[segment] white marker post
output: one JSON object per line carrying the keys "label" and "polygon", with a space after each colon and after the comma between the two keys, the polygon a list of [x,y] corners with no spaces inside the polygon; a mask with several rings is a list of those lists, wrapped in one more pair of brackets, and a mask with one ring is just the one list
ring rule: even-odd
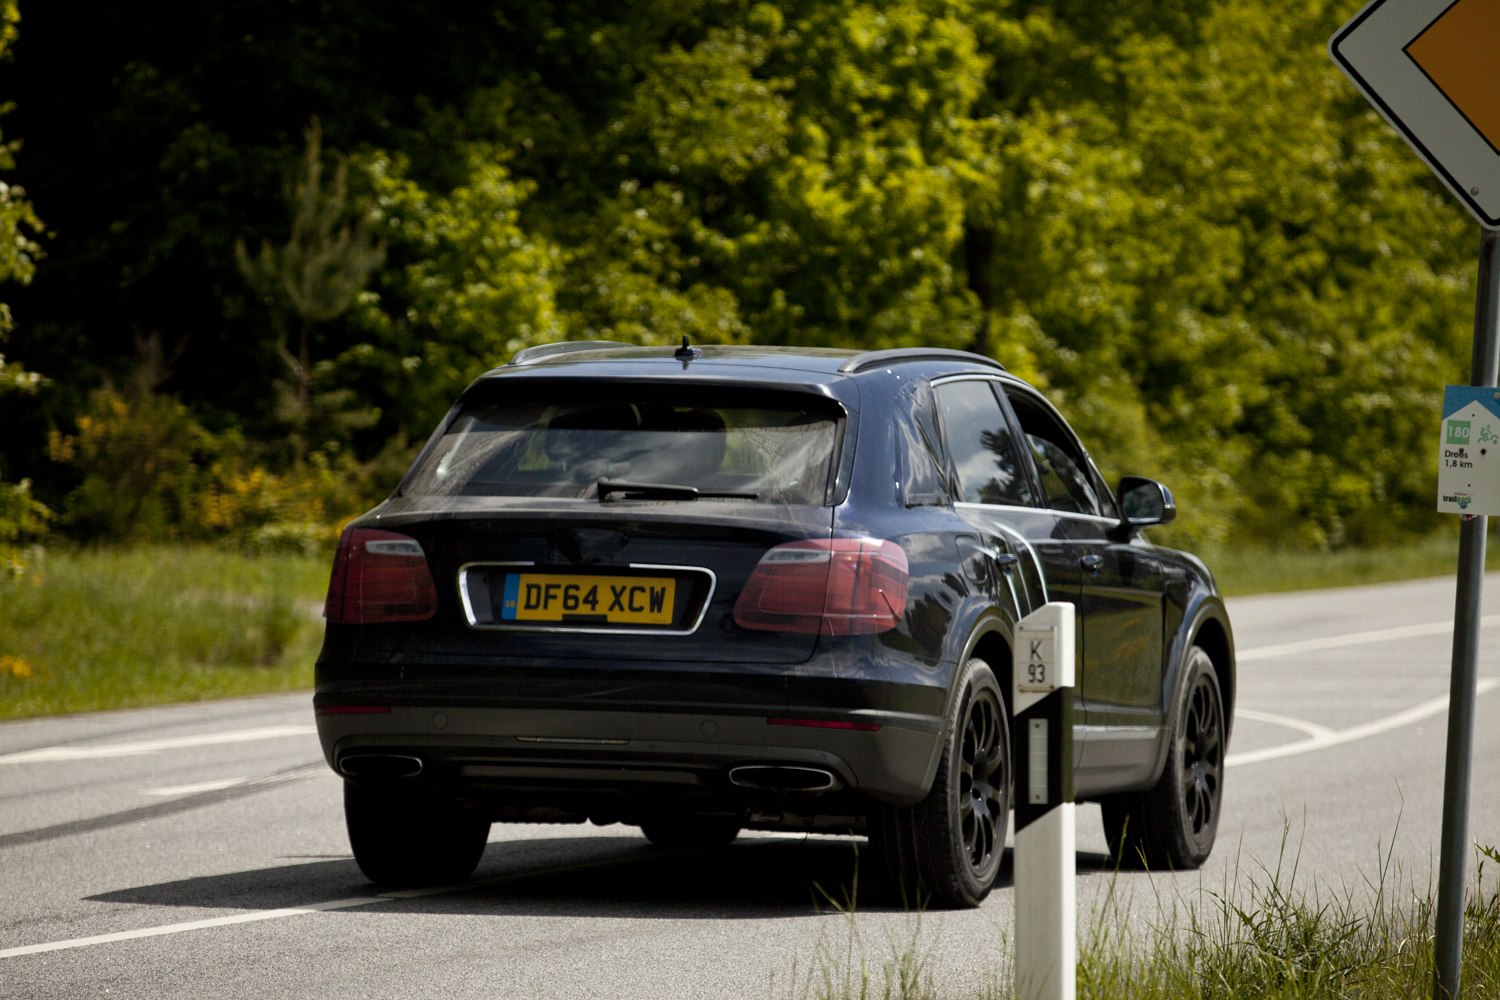
{"label": "white marker post", "polygon": [[1076,904],[1073,751],[1075,632],[1075,608],[1072,603],[1051,601],[1018,622],[1013,655],[1012,728],[1015,834],[1013,858],[1015,913],[1015,995],[1018,1000],[1074,1000],[1076,992]]}

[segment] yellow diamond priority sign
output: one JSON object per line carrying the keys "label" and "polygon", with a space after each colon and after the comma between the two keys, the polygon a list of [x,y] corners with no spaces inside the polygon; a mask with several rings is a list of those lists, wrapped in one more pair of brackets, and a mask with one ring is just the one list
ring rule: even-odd
{"label": "yellow diamond priority sign", "polygon": [[1500,0],[1372,0],[1331,38],[1329,49],[1332,59],[1485,227],[1500,228]]}

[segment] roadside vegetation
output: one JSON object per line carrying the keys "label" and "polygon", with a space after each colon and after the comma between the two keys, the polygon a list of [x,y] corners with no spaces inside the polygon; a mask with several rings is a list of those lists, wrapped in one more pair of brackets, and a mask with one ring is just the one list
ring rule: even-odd
{"label": "roadside vegetation", "polygon": [[[256,694],[309,687],[322,629],[320,614],[337,526],[298,521],[285,528],[271,521],[243,537],[248,544],[156,543],[90,548],[15,546],[0,549],[0,719]],[[1239,550],[1206,546],[1198,549],[1226,593],[1236,595],[1353,585],[1452,574],[1456,563],[1457,540],[1444,536],[1398,547],[1327,552]],[[1491,547],[1489,568],[1500,569],[1500,551]],[[275,546],[255,548],[254,538],[277,540]]]}
{"label": "roadside vegetation", "polygon": [[328,560],[320,556],[273,554],[251,557],[206,547],[158,545],[124,549],[25,552],[24,571],[0,574],[0,719],[135,706],[309,688],[322,627],[318,617],[327,582]]}
{"label": "roadside vegetation", "polygon": [[[1154,882],[1146,891],[1156,893],[1154,917],[1135,914],[1116,874],[1088,913],[1088,903],[1080,906],[1077,993],[1080,1000],[1390,1000],[1432,995],[1435,878],[1418,878],[1382,858],[1375,874],[1352,886],[1307,885],[1300,881],[1296,856],[1287,856],[1284,840],[1281,856],[1271,865],[1235,863],[1225,874],[1223,886],[1185,894]],[[869,942],[851,897],[837,903],[825,895],[823,902],[843,919],[824,924],[805,958],[794,959],[785,976],[771,978],[771,1000],[956,1000],[973,997],[995,1000],[1013,996],[1010,942],[1001,930],[987,948],[976,942],[970,953],[992,952],[978,988],[957,992],[937,984],[932,965],[935,935],[922,932],[934,922],[919,911],[908,914],[904,929]],[[1462,990],[1470,999],[1500,997],[1500,850],[1478,847],[1477,869],[1467,906]]]}
{"label": "roadside vegetation", "polygon": [[[1441,576],[1452,576],[1456,572],[1458,552],[1457,532],[1444,533],[1404,544],[1374,548],[1353,548],[1330,551],[1275,549],[1255,547],[1237,548],[1208,544],[1190,547],[1210,567],[1223,593],[1233,596],[1360,585]],[[1487,570],[1500,570],[1500,549],[1492,544],[1487,551]]]}

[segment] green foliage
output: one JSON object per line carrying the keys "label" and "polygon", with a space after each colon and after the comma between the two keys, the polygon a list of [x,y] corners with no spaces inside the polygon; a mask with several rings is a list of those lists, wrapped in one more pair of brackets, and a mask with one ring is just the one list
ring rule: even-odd
{"label": "green foliage", "polygon": [[48,446],[52,460],[74,468],[82,481],[66,498],[62,520],[66,530],[77,538],[113,541],[226,540],[248,548],[318,553],[332,545],[342,524],[372,504],[391,484],[378,481],[383,470],[377,462],[361,468],[350,455],[315,452],[278,475],[253,462],[240,435],[232,431],[216,436],[201,426],[178,400],[158,394],[125,398],[110,390],[99,390],[77,420],[76,434],[53,432]]}
{"label": "green foliage", "polygon": [[375,155],[366,166],[375,194],[380,230],[391,245],[398,265],[385,273],[377,290],[362,295],[356,323],[364,338],[340,356],[334,369],[376,389],[404,428],[425,434],[472,378],[525,346],[562,338],[554,300],[553,278],[561,255],[547,240],[529,236],[517,225],[518,210],[535,185],[513,181],[504,166],[473,153],[470,157],[470,171],[463,184],[445,195],[431,194],[407,177],[404,160]]}
{"label": "green foliage", "polygon": [[0,544],[11,544],[35,538],[43,534],[52,515],[50,510],[31,496],[30,481],[24,479],[14,484],[0,482]]}
{"label": "green foliage", "polygon": [[[272,321],[275,351],[290,375],[291,384],[277,383],[282,399],[281,416],[292,428],[296,458],[301,458],[313,422],[333,431],[332,441],[343,441],[351,429],[372,425],[378,418],[378,410],[350,411],[352,392],[335,388],[312,400],[311,389],[315,371],[312,359],[313,326],[335,319],[349,308],[374,271],[384,263],[385,249],[371,232],[371,211],[363,206],[350,207],[348,195],[348,165],[340,160],[331,185],[324,187],[321,128],[315,117],[306,134],[306,150],[299,178],[287,188],[287,202],[292,214],[290,240],[279,249],[264,241],[259,254],[251,258],[243,241],[236,241],[236,258],[240,273],[265,303]],[[297,325],[297,351],[289,350],[289,325]]]}
{"label": "green foliage", "polygon": [[[298,444],[271,462],[280,471],[311,450],[364,462],[422,438],[463,384],[523,346],[567,337],[880,347],[927,344],[984,350],[1045,389],[1080,429],[1108,474],[1153,474],[1175,487],[1184,513],[1162,540],[1318,550],[1398,544],[1433,531],[1430,436],[1443,383],[1463,380],[1473,296],[1473,228],[1422,167],[1329,64],[1323,42],[1349,11],[1318,0],[1066,4],[1052,0],[733,0],[564,5],[493,0],[467,8],[336,0],[329,6],[200,5],[207,33],[164,47],[147,19],[99,5],[67,22],[39,7],[10,78],[31,144],[18,169],[74,233],[25,295],[36,324],[15,333],[27,359],[62,384],[43,400],[56,427],[88,409],[81,388],[130,363],[130,347],[104,329],[162,338],[163,384],[208,427],[241,427],[252,441],[282,437],[291,412]],[[45,91],[31,82],[48,55],[71,50],[75,21],[110,39],[97,75]],[[49,498],[62,490],[24,443],[0,446]],[[278,81],[242,104],[207,98],[246,78]],[[314,111],[334,152],[292,140]],[[281,189],[298,176],[290,244]],[[106,163],[119,196],[93,195]],[[238,269],[273,309],[251,308]],[[274,389],[292,371],[294,407]]]}

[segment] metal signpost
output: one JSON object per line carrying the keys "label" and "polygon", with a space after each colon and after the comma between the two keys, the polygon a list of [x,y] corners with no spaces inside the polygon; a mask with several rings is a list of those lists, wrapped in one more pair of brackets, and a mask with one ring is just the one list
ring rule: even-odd
{"label": "metal signpost", "polygon": [[1482,231],[1470,387],[1449,387],[1443,408],[1438,509],[1462,514],[1449,707],[1436,933],[1434,1000],[1457,1000],[1460,994],[1470,779],[1480,610],[1488,514],[1500,514],[1500,453],[1484,435],[1500,433],[1500,393],[1495,390],[1500,362],[1500,263],[1496,259],[1500,222],[1500,54],[1500,3],[1495,0],[1372,0],[1331,38],[1328,51],[1338,66],[1484,227]]}
{"label": "metal signpost", "polygon": [[1012,665],[1012,746],[1015,834],[1013,858],[1015,913],[1015,995],[1018,1000],[1073,1000],[1076,993],[1076,899],[1073,761],[1075,606],[1067,602],[1050,602],[1025,617],[1017,624]]}

